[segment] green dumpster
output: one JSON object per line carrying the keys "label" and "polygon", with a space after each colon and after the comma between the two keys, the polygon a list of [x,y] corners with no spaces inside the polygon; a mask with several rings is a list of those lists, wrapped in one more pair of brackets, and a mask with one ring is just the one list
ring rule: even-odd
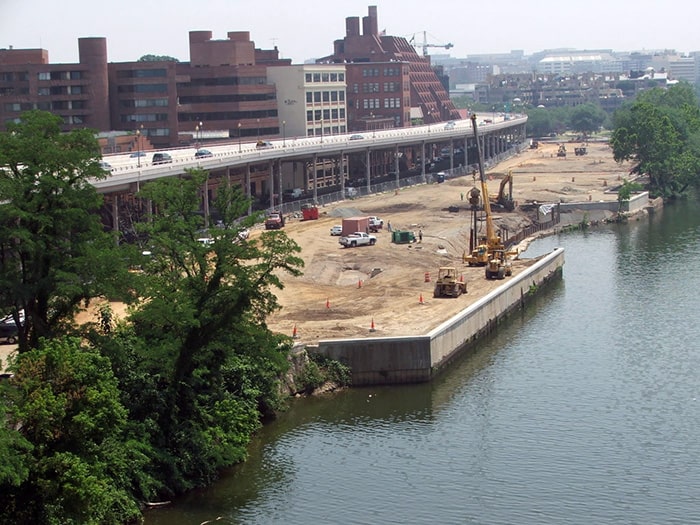
{"label": "green dumpster", "polygon": [[392,242],[398,244],[404,244],[411,243],[415,242],[415,234],[411,231],[406,231],[396,230],[392,232]]}

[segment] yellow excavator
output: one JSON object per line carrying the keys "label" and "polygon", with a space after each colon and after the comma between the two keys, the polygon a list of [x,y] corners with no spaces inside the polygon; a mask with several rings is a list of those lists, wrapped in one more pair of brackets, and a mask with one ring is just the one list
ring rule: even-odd
{"label": "yellow excavator", "polygon": [[[472,114],[471,118],[478,155],[478,162],[481,187],[481,199],[484,211],[486,227],[486,235],[481,238],[479,244],[469,254],[464,256],[464,262],[471,266],[485,266],[485,278],[490,279],[501,279],[512,274],[512,267],[508,258],[513,253],[507,251],[499,235],[497,235],[494,227],[488,190],[483,165],[482,153],[477,128],[476,115]],[[469,192],[469,200],[474,211],[479,201],[479,190],[475,187]]]}

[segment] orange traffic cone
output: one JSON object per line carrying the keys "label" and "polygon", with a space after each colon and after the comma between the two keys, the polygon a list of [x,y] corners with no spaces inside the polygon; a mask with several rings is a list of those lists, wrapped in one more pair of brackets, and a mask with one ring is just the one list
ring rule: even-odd
{"label": "orange traffic cone", "polygon": [[419,304],[424,304],[424,302],[423,297],[421,292],[419,299]]}
{"label": "orange traffic cone", "polygon": [[372,318],[371,322],[371,326],[369,331],[372,332],[376,331],[375,330],[375,326],[373,318]]}
{"label": "orange traffic cone", "polygon": [[297,337],[297,328],[296,323],[293,328],[292,338],[293,337],[295,340]]}
{"label": "orange traffic cone", "polygon": [[327,309],[330,308],[330,303],[328,298],[327,297],[326,306]]}
{"label": "orange traffic cone", "polygon": [[362,279],[358,280],[358,288],[362,288],[362,280],[360,280]]}
{"label": "orange traffic cone", "polygon": [[463,274],[460,274],[460,282],[464,282]]}

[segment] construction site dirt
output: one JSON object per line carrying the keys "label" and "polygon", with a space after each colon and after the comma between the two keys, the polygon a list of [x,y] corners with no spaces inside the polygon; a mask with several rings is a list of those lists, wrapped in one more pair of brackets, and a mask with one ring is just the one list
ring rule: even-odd
{"label": "construction site dirt", "polygon": [[[439,183],[418,185],[391,192],[340,202],[320,208],[318,220],[289,219],[283,230],[299,244],[305,265],[303,276],[280,275],[285,289],[275,291],[282,308],[267,319],[270,330],[297,337],[297,343],[312,345],[323,339],[414,335],[424,334],[500,285],[503,281],[485,279],[484,267],[470,267],[462,262],[463,252],[468,251],[472,214],[468,200],[468,191],[481,184],[470,175]],[[516,233],[533,222],[534,203],[617,201],[617,194],[610,191],[628,176],[629,166],[616,164],[607,142],[588,142],[586,155],[557,157],[560,142],[540,143],[538,149],[528,149],[487,170],[489,194],[496,195],[502,178],[511,170],[513,180],[513,200],[519,205],[511,212],[494,208],[495,227]],[[379,216],[385,224],[376,234],[376,245],[344,249],[330,233],[331,227],[341,223],[343,217],[364,216]],[[467,293],[453,298],[433,298],[434,281],[441,266],[455,266],[466,283]],[[410,230],[423,242],[395,245],[388,230],[389,222],[393,230]],[[77,320],[83,322],[96,320],[99,305],[96,300]],[[525,254],[513,262],[513,276],[533,262]],[[585,214],[562,214],[562,224],[578,223]],[[5,360],[15,345],[0,345],[0,359]],[[125,315],[124,305],[113,304],[114,313],[120,317]],[[252,240],[264,230],[262,226],[251,234]],[[586,212],[590,219],[596,218],[592,212]],[[576,141],[568,150],[581,143]]]}
{"label": "construction site dirt", "polygon": [[[503,281],[485,279],[484,267],[470,267],[462,262],[463,254],[469,250],[469,236],[473,218],[467,193],[481,182],[476,174],[448,180],[442,183],[424,184],[320,207],[318,220],[305,221],[294,219],[288,221],[284,231],[302,247],[301,256],[305,262],[304,275],[297,277],[281,275],[285,289],[275,292],[282,308],[268,318],[268,327],[274,331],[296,336],[298,342],[311,345],[325,339],[417,335],[426,333],[500,285]],[[628,177],[629,168],[614,161],[611,149],[606,142],[588,142],[585,156],[557,156],[560,142],[540,143],[538,149],[527,149],[486,171],[490,195],[497,195],[502,178],[510,171],[513,178],[513,199],[517,204],[514,211],[493,208],[494,227],[512,235],[532,224],[539,204],[567,202],[617,201],[617,193],[610,191]],[[330,233],[330,228],[341,223],[343,217],[379,216],[384,223],[373,246],[343,248]],[[441,266],[456,266],[468,292],[458,297],[433,298],[434,280]],[[415,233],[416,243],[392,244],[392,233],[388,231],[389,223],[392,230],[407,230]],[[524,254],[513,261],[513,276],[534,262]],[[562,215],[562,225],[580,221],[576,213]],[[527,246],[527,240],[518,247],[522,251]]]}

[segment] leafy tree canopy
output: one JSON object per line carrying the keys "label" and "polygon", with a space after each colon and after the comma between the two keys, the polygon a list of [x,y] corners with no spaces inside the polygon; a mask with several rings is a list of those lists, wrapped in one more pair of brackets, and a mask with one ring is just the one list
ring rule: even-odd
{"label": "leafy tree canopy", "polygon": [[668,89],[655,88],[640,95],[634,103],[628,104],[616,112],[614,119],[614,130],[611,137],[611,143],[615,161],[633,161],[632,173],[648,176],[650,189],[653,194],[669,197],[681,193],[691,184],[698,184],[700,171],[700,110],[695,96],[691,88],[686,84],[681,83]]}
{"label": "leafy tree canopy", "polygon": [[[99,149],[94,133],[86,128],[65,133],[60,132],[61,118],[47,112],[33,111],[24,114],[20,123],[7,123],[7,132],[0,134],[0,243],[0,309],[12,312],[18,325],[20,352],[36,346],[41,337],[51,337],[70,325],[79,306],[94,297],[110,292],[118,276],[125,274],[118,272],[120,257],[114,255],[115,244],[111,236],[103,232],[99,211],[103,200],[90,181],[106,175],[99,165]],[[24,313],[25,323],[20,325],[20,312]]]}
{"label": "leafy tree canopy", "polygon": [[165,55],[160,55],[148,54],[140,57],[136,62],[154,62],[165,61],[180,62],[177,58]]}

